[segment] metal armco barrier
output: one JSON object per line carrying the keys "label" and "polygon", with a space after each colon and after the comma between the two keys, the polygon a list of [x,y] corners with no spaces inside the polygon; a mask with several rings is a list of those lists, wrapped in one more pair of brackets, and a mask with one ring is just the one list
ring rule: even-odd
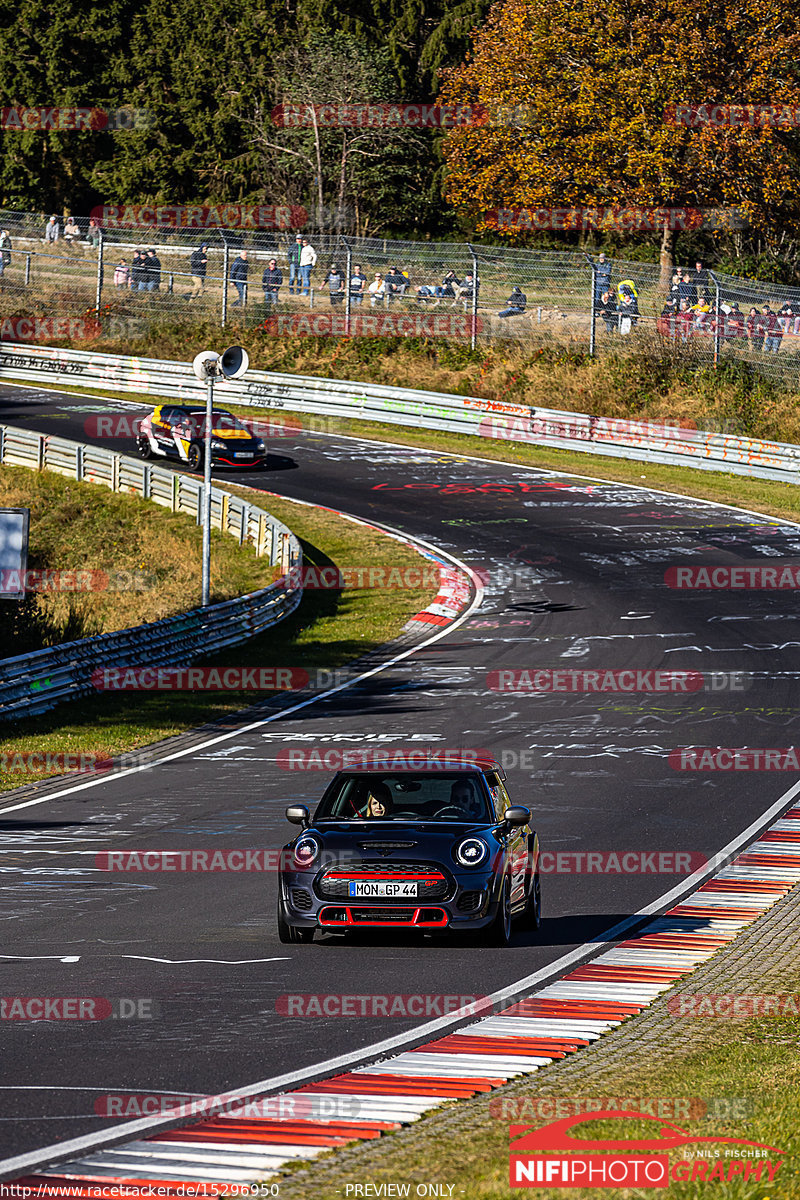
{"label": "metal armco barrier", "polygon": [[[85,639],[0,661],[0,719],[17,718],[42,712],[66,700],[97,693],[90,679],[94,671],[107,667],[144,666],[183,666],[195,659],[251,638],[283,620],[296,608],[302,597],[302,586],[279,581],[271,587],[225,602],[141,626]],[[48,469],[71,478],[103,484],[116,492],[139,495],[174,511],[184,512],[201,519],[202,482],[107,450],[7,426],[0,426],[0,464]],[[301,561],[300,544],[288,528],[265,511],[233,495],[212,488],[211,525],[253,545],[258,556],[268,556],[270,564],[279,564],[284,576]]]}
{"label": "metal armco barrier", "polygon": [[[346,417],[546,446],[638,460],[694,467],[793,483],[800,483],[800,446],[651,423],[631,421],[461,396],[308,376],[296,376],[250,370],[246,379],[219,384],[219,401],[261,408],[274,408],[316,415]],[[82,352],[58,348],[1,343],[0,348],[0,378],[56,383],[60,382],[152,395],[154,403],[162,397],[201,401],[203,387],[192,377],[187,363]]]}

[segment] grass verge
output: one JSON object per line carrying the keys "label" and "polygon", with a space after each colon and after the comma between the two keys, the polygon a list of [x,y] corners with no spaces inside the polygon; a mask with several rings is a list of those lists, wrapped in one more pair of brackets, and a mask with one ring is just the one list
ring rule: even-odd
{"label": "grass verge", "polygon": [[[122,693],[106,692],[15,723],[0,723],[0,791],[30,783],[58,772],[8,769],[20,764],[19,754],[73,754],[104,758],[134,750],[234,713],[264,697],[265,693],[244,692]],[[401,589],[308,590],[297,612],[270,631],[203,661],[202,665],[225,667],[287,667],[330,670],[342,667],[396,637],[407,620],[434,598],[435,586]],[[265,507],[292,529],[300,540],[306,564],[315,566],[419,568],[422,561],[416,552],[386,535],[325,511],[270,496],[263,498]],[[103,497],[114,500],[113,494],[103,492]],[[250,500],[260,494],[249,491]]]}
{"label": "grass verge", "polygon": [[[57,572],[66,588],[32,592],[23,602],[0,601],[0,659],[63,642],[121,629],[177,614],[198,605],[201,592],[201,556],[202,532],[193,519],[134,496],[113,493],[102,485],[73,480],[49,471],[0,466],[0,506],[30,508],[28,571]],[[277,576],[278,570],[227,534],[213,532],[212,602],[218,602],[269,586]]]}

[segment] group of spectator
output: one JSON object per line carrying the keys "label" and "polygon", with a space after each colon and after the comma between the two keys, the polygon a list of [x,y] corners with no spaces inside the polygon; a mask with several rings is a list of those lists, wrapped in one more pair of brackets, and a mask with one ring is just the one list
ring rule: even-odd
{"label": "group of spectator", "polygon": [[800,305],[788,302],[776,313],[767,302],[761,308],[751,307],[746,317],[740,309],[738,302],[714,304],[705,294],[697,303],[690,306],[685,298],[681,300],[677,311],[670,301],[666,303],[656,326],[662,334],[685,342],[696,333],[717,336],[726,342],[747,341],[752,350],[775,354],[779,351],[784,333],[800,333]]}
{"label": "group of spectator", "polygon": [[84,238],[78,225],[70,214],[65,216],[62,230],[57,214],[52,214],[45,226],[44,240],[47,245],[55,245],[62,236],[67,245],[71,246],[75,241],[86,240],[94,249],[99,245],[102,237],[100,226],[95,218],[90,218],[85,238]]}
{"label": "group of spectator", "polygon": [[154,292],[160,290],[162,266],[155,250],[151,248],[146,251],[140,248],[136,250],[129,265],[123,256],[114,268],[113,282],[116,288],[142,292]]}

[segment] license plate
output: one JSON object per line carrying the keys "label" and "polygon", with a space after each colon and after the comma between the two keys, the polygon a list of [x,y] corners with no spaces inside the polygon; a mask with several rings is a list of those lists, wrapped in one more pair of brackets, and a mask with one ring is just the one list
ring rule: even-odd
{"label": "license plate", "polygon": [[249,459],[253,457],[252,453],[244,452],[234,452],[234,458],[239,459]]}
{"label": "license plate", "polygon": [[349,881],[349,896],[354,897],[418,897],[418,886],[417,882],[397,881]]}

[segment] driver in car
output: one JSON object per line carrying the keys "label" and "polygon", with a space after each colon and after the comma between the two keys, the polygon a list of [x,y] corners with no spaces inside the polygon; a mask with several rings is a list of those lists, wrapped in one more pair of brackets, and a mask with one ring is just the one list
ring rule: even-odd
{"label": "driver in car", "polygon": [[377,782],[370,785],[368,795],[368,800],[364,819],[385,819],[391,817],[393,804],[391,794],[387,785],[381,782]]}
{"label": "driver in car", "polygon": [[469,820],[480,820],[484,815],[484,809],[480,799],[476,794],[472,782],[467,778],[455,780],[451,789],[450,802],[451,806],[461,809]]}

